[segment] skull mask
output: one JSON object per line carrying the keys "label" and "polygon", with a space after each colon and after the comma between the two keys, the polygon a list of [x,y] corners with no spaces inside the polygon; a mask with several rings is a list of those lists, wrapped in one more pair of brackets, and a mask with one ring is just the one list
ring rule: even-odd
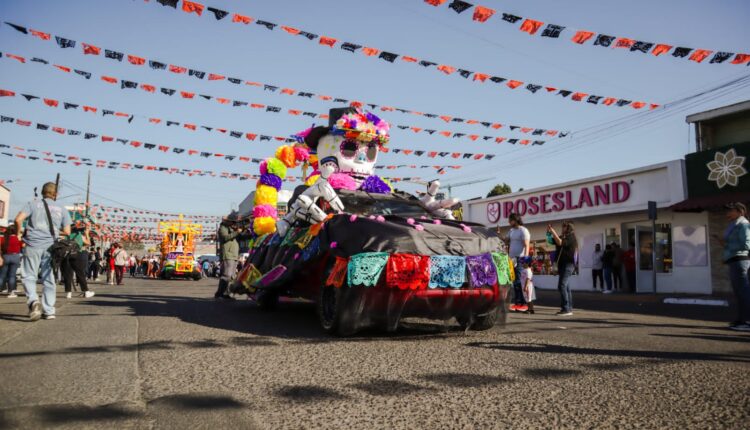
{"label": "skull mask", "polygon": [[376,141],[364,142],[347,138],[343,136],[329,134],[320,139],[317,151],[319,160],[322,165],[335,160],[338,167],[337,172],[352,177],[359,186],[367,177],[373,175],[374,168],[380,148]]}

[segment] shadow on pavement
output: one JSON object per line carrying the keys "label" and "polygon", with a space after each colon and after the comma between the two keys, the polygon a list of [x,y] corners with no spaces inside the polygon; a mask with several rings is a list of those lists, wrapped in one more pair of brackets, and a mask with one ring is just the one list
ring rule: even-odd
{"label": "shadow on pavement", "polygon": [[342,400],[348,397],[330,389],[314,385],[290,385],[281,388],[275,392],[275,395],[279,397],[301,403],[308,403],[333,400]]}
{"label": "shadow on pavement", "polygon": [[465,346],[492,349],[504,351],[539,353],[584,355],[601,356],[624,357],[681,361],[706,361],[739,362],[750,363],[750,355],[736,355],[690,352],[640,350],[608,349],[601,349],[545,344],[541,343],[533,344],[489,342],[470,342]]}
{"label": "shadow on pavement", "polygon": [[[303,343],[358,342],[367,342],[380,340],[407,341],[416,339],[435,340],[454,335],[461,335],[465,332],[456,324],[445,325],[439,321],[431,324],[405,321],[394,334],[376,329],[369,329],[359,332],[356,337],[342,338],[327,335],[320,328],[313,304],[299,301],[282,301],[274,311],[262,311],[250,300],[219,301],[212,299],[174,296],[152,295],[106,294],[97,295],[97,300],[91,302],[92,306],[111,307],[120,307],[127,310],[127,314],[137,316],[172,316],[189,323],[263,337],[281,338]],[[200,343],[199,347],[211,347],[210,344]]]}
{"label": "shadow on pavement", "polygon": [[471,388],[492,385],[498,385],[511,381],[507,378],[502,376],[483,375],[463,373],[437,373],[424,375],[420,378],[431,382],[458,388]]}
{"label": "shadow on pavement", "polygon": [[394,396],[400,396],[421,391],[434,391],[434,389],[429,387],[425,387],[397,380],[381,379],[372,379],[371,381],[354,384],[351,387],[362,391],[370,395],[387,397]]}
{"label": "shadow on pavement", "polygon": [[702,333],[693,333],[689,335],[673,334],[653,333],[649,335],[651,336],[668,337],[675,338],[696,339],[729,342],[750,343],[750,337],[746,336],[738,335],[718,335]]}

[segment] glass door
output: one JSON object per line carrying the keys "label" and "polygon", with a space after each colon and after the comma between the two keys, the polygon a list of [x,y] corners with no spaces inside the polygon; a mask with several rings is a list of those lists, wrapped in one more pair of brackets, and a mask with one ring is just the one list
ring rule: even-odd
{"label": "glass door", "polygon": [[654,293],[653,276],[653,256],[654,246],[653,233],[651,227],[641,226],[636,226],[635,236],[636,242],[636,293]]}

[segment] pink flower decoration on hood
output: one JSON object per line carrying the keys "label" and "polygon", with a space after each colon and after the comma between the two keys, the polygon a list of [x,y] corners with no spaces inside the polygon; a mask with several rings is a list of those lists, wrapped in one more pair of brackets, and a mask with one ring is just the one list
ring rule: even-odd
{"label": "pink flower decoration on hood", "polygon": [[331,186],[335,189],[357,190],[358,186],[355,180],[350,176],[345,174],[339,173],[333,173],[328,177],[328,181]]}

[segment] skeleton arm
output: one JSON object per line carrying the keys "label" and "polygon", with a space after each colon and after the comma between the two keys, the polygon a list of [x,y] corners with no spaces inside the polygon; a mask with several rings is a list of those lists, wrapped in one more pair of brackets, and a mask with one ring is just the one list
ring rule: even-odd
{"label": "skeleton arm", "polygon": [[446,219],[454,219],[452,212],[448,209],[456,204],[460,200],[453,198],[442,200],[436,200],[435,197],[440,186],[440,182],[436,180],[429,183],[428,186],[427,193],[420,199],[425,206],[433,215]]}
{"label": "skeleton arm", "polygon": [[334,161],[320,165],[320,177],[315,183],[297,197],[295,201],[291,206],[286,216],[278,221],[276,225],[278,234],[282,237],[285,236],[289,228],[296,218],[311,223],[318,223],[324,221],[327,215],[321,208],[316,205],[317,199],[322,198],[328,202],[333,210],[337,212],[342,212],[344,208],[343,204],[334,189],[329,183],[327,179],[331,174],[337,170],[337,166]]}

